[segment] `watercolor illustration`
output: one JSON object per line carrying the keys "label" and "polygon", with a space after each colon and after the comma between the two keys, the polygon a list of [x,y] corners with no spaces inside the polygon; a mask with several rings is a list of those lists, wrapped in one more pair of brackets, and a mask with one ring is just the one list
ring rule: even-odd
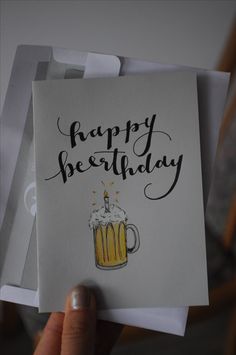
{"label": "watercolor illustration", "polygon": [[[119,204],[110,204],[110,198],[107,189],[105,189],[103,195],[104,205],[100,208],[93,211],[90,217],[89,226],[93,233],[95,253],[95,264],[98,269],[111,270],[121,268],[128,264],[128,254],[133,254],[140,248],[140,238],[138,228],[133,224],[127,224],[128,218],[126,212],[117,205]],[[134,243],[132,247],[127,247],[127,233],[128,229],[132,231],[134,238]],[[118,203],[118,192],[116,192],[116,203]],[[96,206],[96,203],[92,204]],[[102,182],[104,186],[106,185]]]}

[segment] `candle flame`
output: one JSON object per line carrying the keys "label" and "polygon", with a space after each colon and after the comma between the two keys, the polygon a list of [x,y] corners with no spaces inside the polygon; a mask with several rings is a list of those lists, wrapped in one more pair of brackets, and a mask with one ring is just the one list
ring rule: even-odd
{"label": "candle flame", "polygon": [[108,192],[105,190],[104,193],[104,198],[108,198],[109,196]]}

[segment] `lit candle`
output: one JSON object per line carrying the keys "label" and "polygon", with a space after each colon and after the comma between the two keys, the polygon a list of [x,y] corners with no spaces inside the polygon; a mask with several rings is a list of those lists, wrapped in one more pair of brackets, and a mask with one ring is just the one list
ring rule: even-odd
{"label": "lit candle", "polygon": [[110,212],[109,205],[109,195],[107,191],[105,189],[104,194],[104,202],[105,212]]}

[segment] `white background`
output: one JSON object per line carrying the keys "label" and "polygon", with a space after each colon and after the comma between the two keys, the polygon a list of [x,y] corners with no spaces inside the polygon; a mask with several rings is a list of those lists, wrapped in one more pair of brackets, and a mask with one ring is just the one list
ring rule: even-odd
{"label": "white background", "polygon": [[159,61],[164,63],[183,64],[211,69],[215,68],[231,26],[236,10],[236,1],[230,1],[86,1],[29,1],[1,1],[0,47],[1,107],[4,99],[15,51],[18,44],[31,44],[52,45],[83,50],[87,50],[124,55]]}

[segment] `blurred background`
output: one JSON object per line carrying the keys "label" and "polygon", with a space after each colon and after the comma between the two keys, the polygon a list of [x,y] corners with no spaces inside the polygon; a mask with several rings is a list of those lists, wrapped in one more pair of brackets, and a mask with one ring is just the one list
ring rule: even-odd
{"label": "blurred background", "polygon": [[[32,44],[51,45],[84,51],[95,51],[139,58],[163,63],[187,65],[195,67],[225,71],[232,73],[228,98],[222,124],[214,173],[206,217],[206,237],[210,294],[210,307],[191,307],[185,338],[131,327],[125,327],[112,354],[193,354],[236,355],[236,349],[236,134],[236,80],[234,74],[236,67],[236,1],[65,1],[0,1],[0,104],[1,110],[3,104],[16,48],[20,44]],[[0,302],[0,353],[4,355],[19,354],[26,355],[30,354],[37,339],[37,332],[44,325],[37,322],[37,315],[27,308],[20,309],[15,305],[5,302]],[[22,314],[29,314],[30,322],[25,322]]]}

